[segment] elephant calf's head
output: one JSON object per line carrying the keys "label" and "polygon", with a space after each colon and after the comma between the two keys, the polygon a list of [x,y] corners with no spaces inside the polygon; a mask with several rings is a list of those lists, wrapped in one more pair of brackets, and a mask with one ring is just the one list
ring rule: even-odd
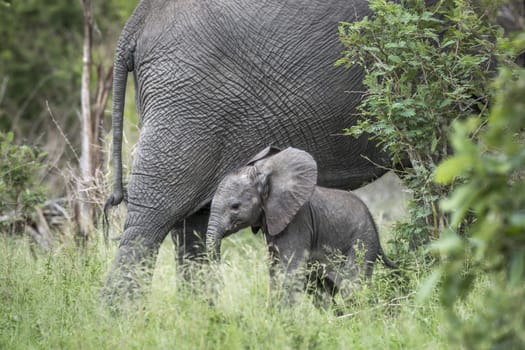
{"label": "elephant calf's head", "polygon": [[207,234],[208,250],[217,256],[220,252],[220,239],[248,226],[254,228],[263,227],[268,234],[275,235],[283,231],[306,201],[310,198],[317,180],[317,165],[311,155],[306,152],[292,148],[288,148],[282,151],[269,147],[258,154],[245,166],[234,172],[227,175],[220,183],[212,201],[209,225]]}
{"label": "elephant calf's head", "polygon": [[210,220],[211,226],[216,228],[221,231],[221,237],[224,237],[248,226],[260,226],[262,211],[262,204],[265,193],[264,183],[261,178],[261,174],[257,174],[255,166],[246,166],[233,173],[229,174],[220,182],[212,202]]}

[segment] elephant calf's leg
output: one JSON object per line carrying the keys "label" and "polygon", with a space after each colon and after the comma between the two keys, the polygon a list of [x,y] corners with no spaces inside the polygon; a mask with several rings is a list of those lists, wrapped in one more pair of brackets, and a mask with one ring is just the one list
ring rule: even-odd
{"label": "elephant calf's leg", "polygon": [[339,274],[330,270],[324,263],[316,262],[308,264],[307,282],[306,289],[307,293],[313,297],[314,304],[319,308],[326,309],[331,305],[336,305],[334,297],[338,292],[341,281]]}

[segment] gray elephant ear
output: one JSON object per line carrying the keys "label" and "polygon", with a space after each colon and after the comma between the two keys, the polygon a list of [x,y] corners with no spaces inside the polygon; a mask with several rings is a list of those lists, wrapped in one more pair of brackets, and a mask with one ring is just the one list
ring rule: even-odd
{"label": "gray elephant ear", "polygon": [[256,167],[264,187],[266,187],[265,195],[263,195],[263,205],[267,230],[270,235],[276,235],[283,231],[300,209],[311,197],[317,181],[317,164],[311,155],[304,151],[293,148],[288,148],[268,158],[258,161],[253,165]]}
{"label": "gray elephant ear", "polygon": [[253,165],[258,161],[276,154],[282,151],[280,148],[273,146],[268,146],[257,154],[251,159],[250,159],[246,165]]}

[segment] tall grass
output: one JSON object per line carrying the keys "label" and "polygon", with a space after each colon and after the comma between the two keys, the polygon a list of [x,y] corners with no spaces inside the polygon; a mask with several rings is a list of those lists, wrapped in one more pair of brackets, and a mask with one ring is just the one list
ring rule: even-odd
{"label": "tall grass", "polygon": [[415,303],[413,295],[419,284],[421,271],[412,271],[409,278],[399,282],[378,264],[372,283],[361,286],[350,303],[344,306],[344,316],[338,317],[330,310],[317,309],[306,296],[293,305],[284,305],[274,302],[274,292],[269,290],[267,263],[265,250],[259,236],[254,236],[246,232],[224,241],[222,265],[195,271],[192,283],[184,282],[176,272],[173,246],[169,239],[161,248],[150,292],[133,307],[118,315],[111,314],[100,301],[100,291],[114,256],[116,245],[110,248],[95,244],[88,252],[81,252],[72,246],[66,246],[50,254],[32,256],[26,240],[1,236],[0,241],[0,349],[252,349],[443,349],[448,348],[441,309],[434,299],[422,305]]}

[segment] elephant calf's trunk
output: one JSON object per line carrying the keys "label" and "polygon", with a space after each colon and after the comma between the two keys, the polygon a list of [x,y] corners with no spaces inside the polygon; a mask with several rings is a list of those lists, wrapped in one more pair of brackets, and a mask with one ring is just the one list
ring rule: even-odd
{"label": "elephant calf's trunk", "polygon": [[208,258],[212,261],[220,261],[220,251],[221,239],[222,235],[220,235],[220,233],[215,230],[208,230],[207,234],[206,235],[206,246],[208,254]]}

